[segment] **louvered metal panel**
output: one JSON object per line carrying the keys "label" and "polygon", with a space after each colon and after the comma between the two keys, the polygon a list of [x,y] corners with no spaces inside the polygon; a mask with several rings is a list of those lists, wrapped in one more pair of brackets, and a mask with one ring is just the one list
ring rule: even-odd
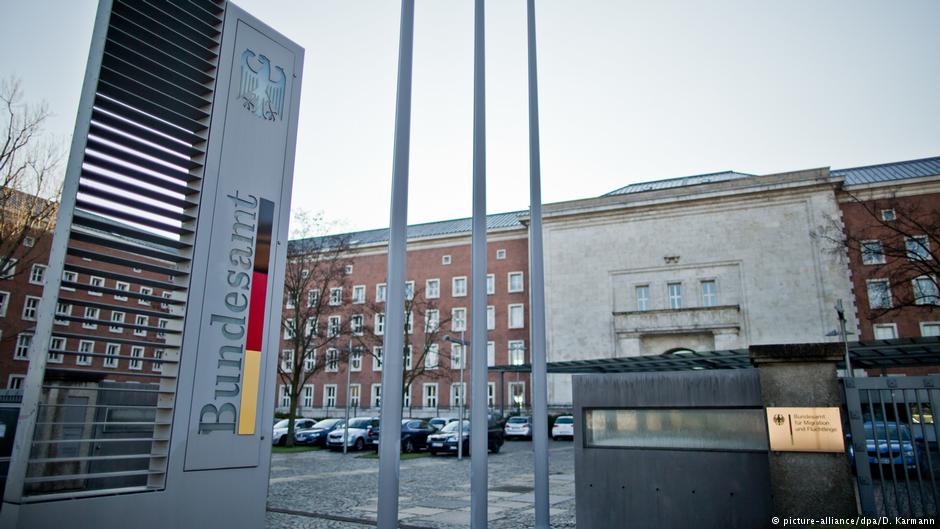
{"label": "louvered metal panel", "polygon": [[63,205],[57,237],[68,237],[56,306],[63,307],[48,331],[37,325],[37,336],[52,335],[48,344],[35,339],[30,353],[32,363],[44,364],[31,445],[22,478],[21,503],[158,490],[165,486],[170,433],[174,413],[182,329],[188,298],[193,237],[201,195],[201,185],[225,4],[204,0],[114,0],[104,41],[77,184],[66,188]]}

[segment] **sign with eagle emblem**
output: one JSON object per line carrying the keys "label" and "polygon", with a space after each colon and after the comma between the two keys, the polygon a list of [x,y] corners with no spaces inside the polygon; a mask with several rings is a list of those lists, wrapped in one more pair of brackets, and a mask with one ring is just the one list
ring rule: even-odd
{"label": "sign with eagle emblem", "polygon": [[257,54],[250,49],[245,49],[241,56],[241,79],[239,96],[242,101],[244,107],[259,117],[266,120],[275,121],[282,118],[284,104],[286,81],[285,71],[279,66],[273,67],[277,74],[272,79],[272,66],[270,60],[264,54]]}

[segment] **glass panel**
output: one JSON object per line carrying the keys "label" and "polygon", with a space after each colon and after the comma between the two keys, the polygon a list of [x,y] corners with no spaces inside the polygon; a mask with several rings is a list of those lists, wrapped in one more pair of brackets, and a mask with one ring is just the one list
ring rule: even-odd
{"label": "glass panel", "polygon": [[768,449],[765,412],[760,409],[587,409],[584,414],[586,447],[652,448],[667,449],[717,450],[749,450],[762,451]]}

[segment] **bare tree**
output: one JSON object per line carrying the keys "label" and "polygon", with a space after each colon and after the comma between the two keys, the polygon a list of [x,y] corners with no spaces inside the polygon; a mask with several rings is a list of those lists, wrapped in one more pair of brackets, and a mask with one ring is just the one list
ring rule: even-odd
{"label": "bare tree", "polygon": [[814,231],[813,235],[827,243],[824,250],[844,257],[850,255],[866,265],[866,279],[884,279],[891,288],[878,293],[886,299],[872,300],[870,315],[871,320],[907,307],[916,307],[928,311],[936,310],[940,304],[937,294],[940,274],[940,211],[935,200],[919,197],[866,199],[847,192],[850,199],[847,206],[862,215],[846,215],[846,230],[838,219],[829,219],[828,224]]}
{"label": "bare tree", "polygon": [[[342,235],[322,235],[329,227],[322,215],[299,212],[294,215],[295,227],[289,247],[284,286],[285,306],[282,328],[288,344],[281,353],[278,369],[279,378],[288,390],[290,397],[288,433],[285,438],[287,446],[293,446],[294,420],[303,387],[316,373],[330,365],[344,361],[348,355],[347,340],[351,335],[348,314],[350,305],[347,268],[353,264],[348,236]],[[315,357],[317,351],[322,351],[324,356],[319,362]],[[326,358],[327,350],[336,353],[336,358]]]}
{"label": "bare tree", "polygon": [[0,277],[12,277],[29,269],[29,264],[42,254],[34,243],[37,239],[51,231],[55,221],[60,190],[58,170],[63,150],[44,136],[44,125],[50,114],[46,104],[30,105],[23,103],[21,86],[18,80],[12,78],[0,82],[0,125],[3,136],[0,140]]}
{"label": "bare tree", "polygon": [[[416,380],[451,379],[454,375],[448,364],[451,359],[451,353],[444,348],[444,337],[448,334],[445,330],[452,320],[450,315],[442,314],[437,300],[427,298],[423,288],[407,288],[404,310],[406,315],[402,331],[404,335],[402,390],[402,396]],[[370,323],[365,326],[365,330],[357,340],[357,344],[371,356],[376,356],[372,353],[373,347],[382,345],[384,334],[391,331],[387,328],[379,332],[376,328],[376,321],[384,321],[386,303],[382,302],[368,305]]]}

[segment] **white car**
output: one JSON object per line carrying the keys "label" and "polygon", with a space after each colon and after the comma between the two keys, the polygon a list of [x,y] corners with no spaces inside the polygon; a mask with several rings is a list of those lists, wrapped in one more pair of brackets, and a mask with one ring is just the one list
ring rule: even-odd
{"label": "white car", "polygon": [[[359,417],[350,419],[349,424],[349,431],[347,441],[347,446],[358,450],[362,450],[367,447],[372,447],[378,445],[379,432],[378,431],[379,421],[378,417]],[[327,447],[332,450],[341,450],[343,446],[343,440],[346,428],[338,428],[329,433],[326,443]]]}
{"label": "white car", "polygon": [[[277,445],[281,445],[285,444],[286,438],[288,431],[289,419],[283,419],[274,424],[272,439],[272,444]],[[306,419],[300,418],[294,420],[294,425],[295,431],[302,429],[310,428],[317,422],[312,419]]]}
{"label": "white car", "polygon": [[504,430],[506,438],[520,437],[532,440],[532,431],[530,418],[525,416],[516,416],[508,418]]}
{"label": "white car", "polygon": [[573,439],[574,435],[574,421],[573,416],[567,415],[569,416],[560,416],[556,419],[552,428],[551,435],[553,440],[556,440],[560,438],[569,438]]}

